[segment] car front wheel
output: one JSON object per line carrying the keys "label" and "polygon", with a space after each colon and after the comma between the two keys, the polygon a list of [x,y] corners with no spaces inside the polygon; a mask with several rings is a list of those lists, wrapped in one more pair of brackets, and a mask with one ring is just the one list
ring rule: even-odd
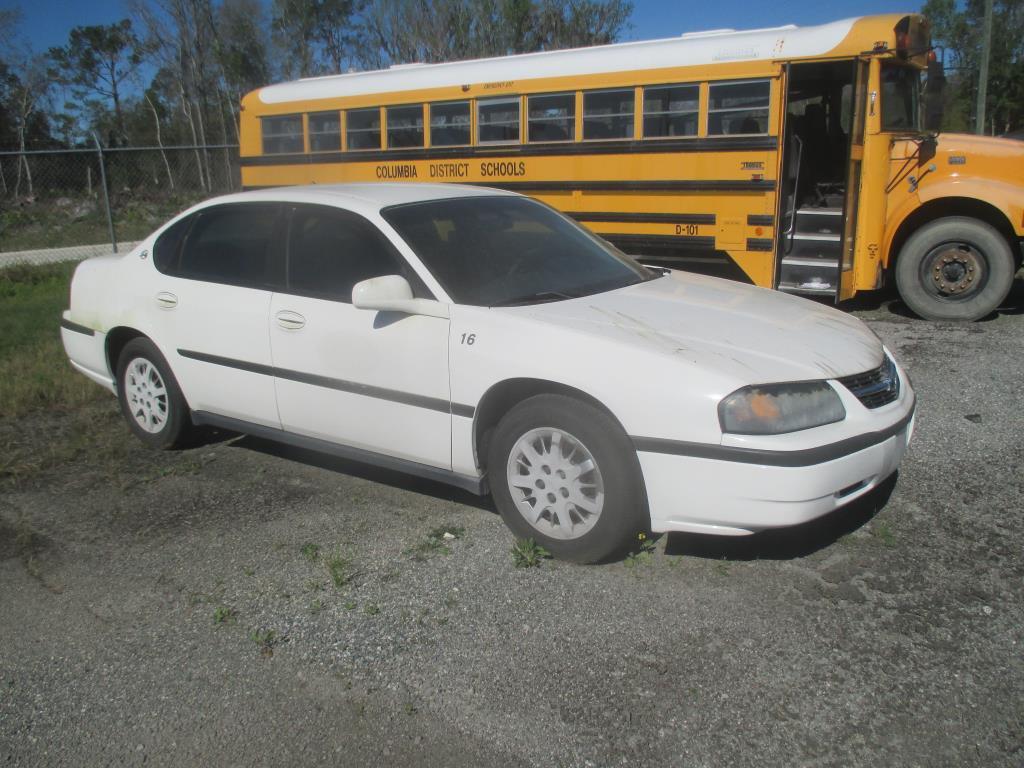
{"label": "car front wheel", "polygon": [[496,428],[488,450],[488,473],[495,502],[506,524],[518,538],[532,538],[557,557],[576,562],[597,562],[624,550],[647,525],[644,491],[636,452],[621,426],[606,412],[590,404],[562,395],[539,395],[523,401],[507,413]]}
{"label": "car front wheel", "polygon": [[118,359],[118,395],[121,409],[132,432],[151,448],[168,449],[181,445],[191,427],[187,405],[164,357],[152,342],[144,338],[136,338],[126,344]]}

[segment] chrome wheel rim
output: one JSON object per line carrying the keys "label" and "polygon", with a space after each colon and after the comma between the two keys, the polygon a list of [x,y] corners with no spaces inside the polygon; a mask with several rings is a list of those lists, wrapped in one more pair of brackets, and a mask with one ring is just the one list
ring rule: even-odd
{"label": "chrome wheel rim", "polygon": [[163,429],[169,416],[169,400],[166,386],[156,366],[146,359],[141,357],[132,359],[125,368],[124,381],[125,396],[131,416],[140,427],[147,432],[155,434]]}
{"label": "chrome wheel rim", "polygon": [[582,442],[568,432],[556,428],[544,427],[531,430],[520,437],[511,450],[507,466],[508,487],[517,509],[531,527],[550,538],[564,540],[581,538],[594,528],[603,510],[604,494],[603,478],[594,457]]}

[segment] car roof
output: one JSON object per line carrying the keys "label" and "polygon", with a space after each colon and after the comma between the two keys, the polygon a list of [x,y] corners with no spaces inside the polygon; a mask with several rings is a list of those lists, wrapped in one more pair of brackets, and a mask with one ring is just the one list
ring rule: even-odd
{"label": "car roof", "polygon": [[462,197],[493,196],[518,196],[514,193],[491,188],[457,184],[421,183],[372,183],[358,183],[278,187],[247,191],[218,197],[206,201],[202,206],[231,202],[255,201],[272,202],[296,202],[329,205],[363,211],[376,211],[389,206]]}

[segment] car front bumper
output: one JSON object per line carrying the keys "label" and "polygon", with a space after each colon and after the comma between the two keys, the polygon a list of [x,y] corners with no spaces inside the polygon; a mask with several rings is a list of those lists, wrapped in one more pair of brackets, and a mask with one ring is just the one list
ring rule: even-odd
{"label": "car front bumper", "polygon": [[912,401],[898,420],[880,433],[877,439],[870,437],[849,443],[850,451],[823,461],[815,461],[815,457],[835,454],[826,446],[811,451],[766,453],[763,463],[758,463],[758,456],[734,454],[732,459],[671,453],[666,450],[643,450],[647,445],[638,445],[638,454],[646,486],[653,532],[683,532],[725,535],[748,535],[761,530],[797,525],[822,516],[868,493],[896,471],[907,449],[914,427],[914,406]]}

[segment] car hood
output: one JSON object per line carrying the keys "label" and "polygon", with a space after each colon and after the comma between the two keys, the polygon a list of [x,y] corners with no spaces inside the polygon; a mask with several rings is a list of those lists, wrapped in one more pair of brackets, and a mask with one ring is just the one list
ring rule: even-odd
{"label": "car hood", "polygon": [[542,322],[666,354],[750,383],[760,383],[842,377],[878,368],[883,356],[881,341],[862,321],[813,301],[717,278],[674,272],[667,276],[617,290],[575,299],[514,309]]}

